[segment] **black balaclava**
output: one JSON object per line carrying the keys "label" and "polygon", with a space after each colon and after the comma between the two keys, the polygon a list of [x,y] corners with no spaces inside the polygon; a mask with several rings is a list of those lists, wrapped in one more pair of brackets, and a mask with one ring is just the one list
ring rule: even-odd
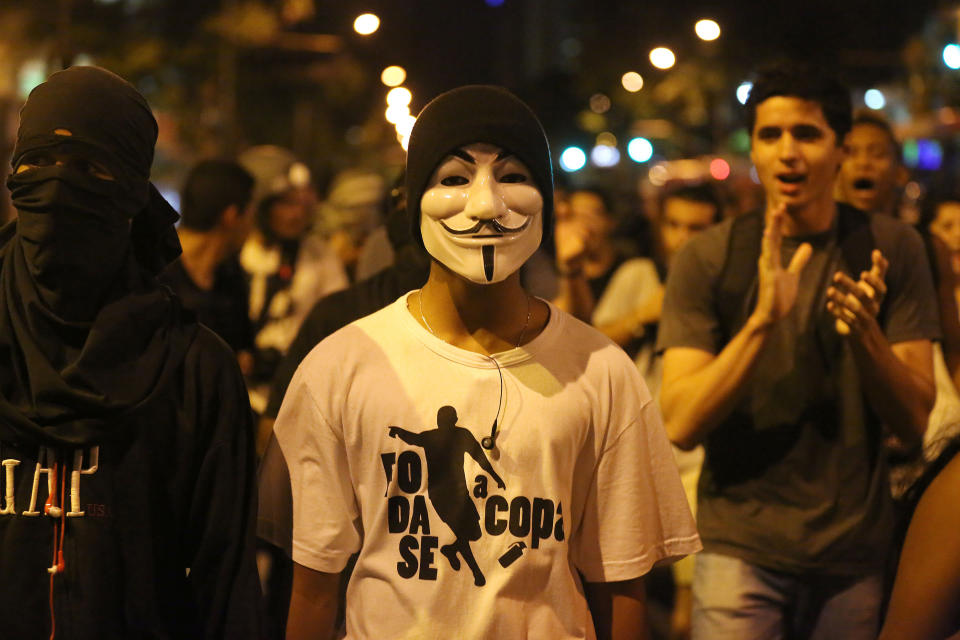
{"label": "black balaclava", "polygon": [[[52,445],[86,443],[104,437],[114,426],[116,417],[131,412],[161,391],[179,366],[196,327],[180,318],[180,305],[152,277],[180,252],[174,226],[177,215],[148,180],[158,128],[145,99],[124,79],[97,67],[75,67],[56,73],[32,91],[23,109],[12,165],[30,165],[29,170],[13,174],[6,180],[19,218],[0,230],[0,391],[0,438],[30,439]],[[103,180],[82,169],[86,160],[104,167],[115,180]],[[33,159],[48,152],[72,160],[63,166]]]}
{"label": "black balaclava", "polygon": [[[115,180],[103,180],[69,166],[50,165],[11,175],[7,182],[19,218],[18,235],[30,271],[42,300],[62,317],[73,320],[90,320],[114,282],[131,244],[131,223],[152,203],[151,211],[137,222],[138,232],[148,218],[165,218],[172,223],[174,214],[148,181],[158,127],[145,100],[130,84],[110,72],[94,67],[77,67],[55,74],[32,91],[21,112],[21,122],[12,161],[15,172],[19,164],[42,152],[63,153],[99,163],[113,175]],[[149,264],[157,257],[139,248]]]}
{"label": "black balaclava", "polygon": [[548,141],[541,124],[531,109],[517,97],[502,87],[486,85],[467,85],[444,93],[433,99],[419,114],[409,140],[406,169],[407,201],[410,228],[414,239],[423,247],[420,229],[420,203],[427,185],[437,165],[453,151],[473,143],[486,143],[496,145],[515,154],[530,170],[543,199],[543,238],[549,238],[552,226],[553,202],[553,175]]}

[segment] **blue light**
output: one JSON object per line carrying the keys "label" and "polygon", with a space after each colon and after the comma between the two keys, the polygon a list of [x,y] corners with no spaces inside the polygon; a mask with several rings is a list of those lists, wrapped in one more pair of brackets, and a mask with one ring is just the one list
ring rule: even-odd
{"label": "blue light", "polygon": [[485,0],[486,4],[491,7],[499,7],[503,5],[505,0]]}
{"label": "blue light", "polygon": [[868,89],[864,95],[864,104],[871,109],[876,110],[883,109],[886,104],[885,97],[882,92],[876,89]]}
{"label": "blue light", "polygon": [[647,139],[642,137],[638,137],[630,140],[627,146],[628,156],[634,161],[638,163],[646,162],[650,160],[653,154],[654,150],[652,143]]}
{"label": "blue light", "polygon": [[586,163],[586,154],[580,147],[572,146],[567,148],[561,153],[559,162],[561,169],[567,172],[574,172],[583,168]]}
{"label": "blue light", "polygon": [[948,44],[943,49],[942,54],[942,58],[946,66],[952,69],[960,69],[960,45],[954,44]]}
{"label": "blue light", "polygon": [[753,87],[753,82],[745,81],[738,86],[736,90],[736,95],[737,99],[740,104],[745,104],[749,97],[751,91]]}
{"label": "blue light", "polygon": [[917,142],[917,149],[918,153],[917,162],[917,168],[923,170],[935,171],[941,168],[943,157],[943,151],[939,141],[928,139],[919,139]]}
{"label": "blue light", "polygon": [[620,160],[620,154],[616,147],[608,145],[596,145],[591,151],[590,157],[591,161],[595,166],[603,168],[609,168],[617,165]]}

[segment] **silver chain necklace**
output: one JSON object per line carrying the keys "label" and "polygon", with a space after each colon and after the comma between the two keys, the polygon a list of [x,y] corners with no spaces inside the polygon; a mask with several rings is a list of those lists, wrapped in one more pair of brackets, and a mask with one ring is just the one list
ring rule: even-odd
{"label": "silver chain necklace", "polygon": [[[532,309],[530,300],[531,296],[527,293],[526,297],[527,307],[526,318],[514,348],[518,348],[521,346],[530,322]],[[422,306],[423,292],[421,288],[418,295],[418,306],[419,314],[424,325],[433,336],[443,340],[433,329],[425,317]]]}

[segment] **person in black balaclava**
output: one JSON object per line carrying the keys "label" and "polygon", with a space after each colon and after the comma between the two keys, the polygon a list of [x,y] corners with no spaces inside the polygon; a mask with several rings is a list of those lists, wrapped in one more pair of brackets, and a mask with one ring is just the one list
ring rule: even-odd
{"label": "person in black balaclava", "polygon": [[258,585],[253,556],[253,448],[251,418],[243,383],[231,351],[208,330],[200,326],[153,276],[180,253],[173,225],[178,216],[148,181],[158,127],[144,98],[128,82],[97,67],[75,67],[55,74],[32,92],[23,108],[8,186],[19,218],[0,230],[0,472],[4,498],[0,515],[0,614],[6,638],[241,638],[258,636]]}

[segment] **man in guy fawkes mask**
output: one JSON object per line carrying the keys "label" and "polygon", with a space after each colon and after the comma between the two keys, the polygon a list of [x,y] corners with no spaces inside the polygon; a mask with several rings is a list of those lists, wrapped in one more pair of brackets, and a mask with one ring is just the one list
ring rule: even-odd
{"label": "man in guy fawkes mask", "polygon": [[145,100],[129,83],[109,72],[95,67],[75,67],[53,75],[31,93],[23,108],[8,186],[19,218],[0,230],[0,450],[4,501],[0,513],[0,614],[5,638],[256,637],[257,583],[250,526],[253,465],[251,420],[242,381],[230,350],[181,308],[177,299],[155,283],[154,275],[179,253],[174,212],[148,180],[158,128]]}
{"label": "man in guy fawkes mask", "polygon": [[696,551],[700,546],[657,412],[635,368],[623,352],[595,331],[522,289],[518,271],[549,231],[552,214],[552,172],[547,139],[533,112],[506,89],[468,85],[441,95],[423,109],[411,135],[407,165],[408,211],[413,232],[432,257],[427,285],[325,339],[304,361],[291,382],[274,427],[283,463],[274,466],[289,471],[293,509],[292,552],[295,567],[287,638],[326,638],[333,624],[338,576],[352,553],[360,554],[346,594],[346,633],[348,638],[505,637],[593,638],[608,637],[612,628],[636,634],[645,622],[642,576],[657,562]]}

